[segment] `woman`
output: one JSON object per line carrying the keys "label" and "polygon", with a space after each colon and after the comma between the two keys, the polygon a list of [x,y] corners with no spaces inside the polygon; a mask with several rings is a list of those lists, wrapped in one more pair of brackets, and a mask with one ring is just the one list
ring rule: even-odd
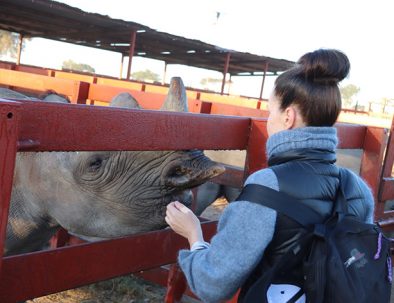
{"label": "woman", "polygon": [[[280,75],[276,80],[273,92],[268,102],[269,114],[267,125],[268,137],[266,149],[270,167],[256,172],[248,177],[245,184],[260,184],[285,193],[307,202],[310,206],[326,217],[330,214],[339,182],[339,169],[334,163],[337,144],[336,130],[333,126],[341,110],[341,99],[338,83],[348,75],[350,66],[347,56],[340,51],[328,49],[320,49],[302,56],[294,67]],[[217,302],[231,297],[242,286],[241,296],[253,282],[252,272],[259,266],[263,270],[273,265],[276,259],[298,238],[300,231],[290,219],[265,206],[246,201],[237,201],[230,204],[223,213],[219,221],[217,234],[213,238],[210,244],[204,242],[199,221],[189,209],[176,201],[167,206],[166,221],[174,231],[188,239],[191,250],[180,250],[178,261],[193,292],[205,302]],[[352,213],[367,222],[372,222],[374,202],[370,189],[359,177],[351,173],[351,179],[345,189],[346,195],[351,201],[349,207]],[[293,279],[302,279],[299,273],[293,270],[287,274]],[[306,300],[304,295],[297,303]]]}

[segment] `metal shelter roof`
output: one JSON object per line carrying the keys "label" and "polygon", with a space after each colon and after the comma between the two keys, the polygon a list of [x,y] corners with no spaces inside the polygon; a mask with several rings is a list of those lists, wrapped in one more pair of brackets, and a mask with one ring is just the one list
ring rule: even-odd
{"label": "metal shelter roof", "polygon": [[0,29],[20,33],[27,37],[39,37],[107,50],[118,52],[128,57],[130,50],[130,44],[132,33],[136,33],[134,56],[140,56],[164,61],[168,64],[181,64],[223,72],[228,52],[231,56],[227,72],[231,75],[260,75],[264,72],[267,62],[267,75],[283,71],[292,66],[295,62],[221,48],[217,46],[205,43],[198,40],[190,39],[158,31],[143,25],[94,13],[89,13],[62,3],[48,0],[0,0]]}

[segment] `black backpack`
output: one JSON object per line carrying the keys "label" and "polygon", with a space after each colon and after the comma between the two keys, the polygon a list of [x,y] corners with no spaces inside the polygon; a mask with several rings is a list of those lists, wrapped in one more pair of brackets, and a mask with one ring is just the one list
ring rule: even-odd
{"label": "black backpack", "polygon": [[296,302],[305,292],[306,302],[311,303],[368,303],[372,302],[383,303],[390,303],[391,283],[391,265],[390,242],[382,233],[380,227],[375,224],[368,224],[353,216],[348,213],[346,199],[344,191],[348,172],[344,169],[340,169],[340,183],[336,199],[331,216],[323,221],[321,216],[309,207],[286,194],[261,185],[252,184],[246,185],[237,200],[255,202],[276,210],[294,220],[303,226],[309,231],[300,239],[281,257],[279,261],[261,275],[243,294],[240,302],[262,303],[267,302],[267,291],[276,274],[285,271],[287,263],[297,256],[301,257],[304,280],[299,283],[302,287],[288,302]]}

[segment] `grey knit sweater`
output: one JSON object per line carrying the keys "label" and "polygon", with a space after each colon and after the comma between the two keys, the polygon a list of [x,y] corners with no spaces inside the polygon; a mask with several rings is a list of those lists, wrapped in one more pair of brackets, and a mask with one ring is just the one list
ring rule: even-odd
{"label": "grey knit sweater", "polygon": [[[242,284],[260,260],[266,248],[272,239],[276,220],[276,211],[255,203],[244,201],[231,202],[223,213],[219,221],[217,234],[213,238],[208,248],[194,251],[180,250],[178,260],[191,289],[203,302],[219,302],[232,296]],[[332,127],[305,127],[276,133],[268,139],[266,148],[268,157],[274,154],[300,148],[323,149],[331,151],[335,151],[337,144],[337,138],[336,129]],[[278,179],[271,169],[267,168],[256,172],[249,177],[244,184],[260,184],[279,191]],[[374,201],[371,191],[361,179],[357,178],[360,187],[365,194],[363,204],[366,210],[367,217],[365,221],[372,222]]]}

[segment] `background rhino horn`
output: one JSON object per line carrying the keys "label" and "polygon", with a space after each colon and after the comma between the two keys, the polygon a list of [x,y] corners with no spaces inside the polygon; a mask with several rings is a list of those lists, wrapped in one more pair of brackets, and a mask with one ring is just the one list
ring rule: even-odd
{"label": "background rhino horn", "polygon": [[161,110],[165,111],[188,112],[188,106],[186,92],[182,79],[179,77],[172,77],[171,80],[169,89],[168,94],[164,103],[161,108]]}
{"label": "background rhino horn", "polygon": [[112,107],[117,107],[133,109],[140,109],[140,107],[137,101],[136,100],[130,93],[126,92],[122,92],[117,95],[111,100],[110,105]]}

